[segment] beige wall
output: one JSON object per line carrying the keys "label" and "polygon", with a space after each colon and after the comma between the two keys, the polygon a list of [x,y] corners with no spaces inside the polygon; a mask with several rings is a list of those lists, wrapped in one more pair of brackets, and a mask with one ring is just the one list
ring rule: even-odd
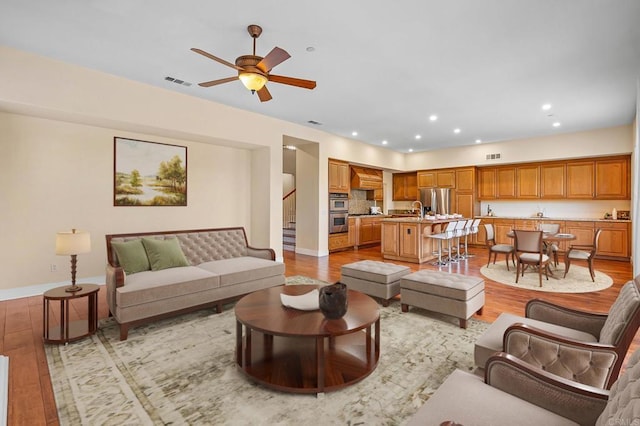
{"label": "beige wall", "polygon": [[[252,151],[192,142],[12,114],[0,113],[0,232],[2,239],[0,247],[1,289],[68,280],[70,275],[69,258],[54,255],[55,232],[77,228],[89,231],[92,237],[92,253],[79,255],[78,277],[103,276],[106,257],[104,234],[112,233],[179,229],[228,226],[245,225],[251,236],[251,209],[252,205],[251,180],[253,173]],[[113,207],[113,139],[114,135],[187,146],[188,186],[188,207]],[[50,264],[57,265],[57,272],[50,272]],[[258,198],[257,202],[268,206],[267,201]]]}

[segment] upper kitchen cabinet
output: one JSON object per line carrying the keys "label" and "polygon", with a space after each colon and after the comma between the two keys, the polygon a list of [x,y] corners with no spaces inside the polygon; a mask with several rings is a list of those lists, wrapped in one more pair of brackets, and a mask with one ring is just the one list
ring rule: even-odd
{"label": "upper kitchen cabinet", "polygon": [[501,199],[512,199],[516,198],[516,167],[501,167],[496,169],[496,198]]}
{"label": "upper kitchen cabinet", "polygon": [[416,171],[411,173],[393,173],[393,201],[414,201],[418,199],[417,182],[417,175]]}
{"label": "upper kitchen cabinet", "polygon": [[517,179],[516,184],[516,197],[519,199],[534,199],[540,197],[539,182],[540,167],[536,165],[528,165],[524,166],[516,167],[516,175]]}
{"label": "upper kitchen cabinet", "polygon": [[630,161],[629,157],[617,157],[608,159],[599,159],[595,161],[595,199],[630,199]]}
{"label": "upper kitchen cabinet", "polygon": [[481,200],[488,200],[496,198],[496,168],[479,168],[477,172],[478,178],[478,198]]}
{"label": "upper kitchen cabinet", "polygon": [[351,189],[372,190],[381,190],[383,185],[383,174],[382,170],[368,168],[356,166],[351,166]]}
{"label": "upper kitchen cabinet", "polygon": [[475,176],[476,170],[474,166],[469,168],[461,168],[455,170],[455,187],[458,193],[474,193],[475,187]]}
{"label": "upper kitchen cabinet", "polygon": [[328,168],[329,193],[349,193],[350,187],[349,188],[350,180],[350,168],[348,163],[339,160],[329,159],[328,164],[329,170]]}
{"label": "upper kitchen cabinet", "polygon": [[540,198],[549,199],[558,199],[566,197],[566,165],[563,163],[559,164],[544,164],[540,166]]}
{"label": "upper kitchen cabinet", "polygon": [[586,162],[568,162],[566,165],[566,174],[567,178],[566,191],[566,197],[573,199],[593,199],[594,195],[594,161],[588,161]]}
{"label": "upper kitchen cabinet", "polygon": [[437,170],[421,171],[417,173],[417,186],[420,188],[456,188],[456,169],[448,169],[446,170]]}

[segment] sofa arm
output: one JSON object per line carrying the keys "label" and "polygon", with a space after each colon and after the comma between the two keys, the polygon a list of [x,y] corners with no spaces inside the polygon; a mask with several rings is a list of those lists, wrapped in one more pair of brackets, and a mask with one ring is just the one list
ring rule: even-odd
{"label": "sofa arm", "polygon": [[525,317],[574,329],[589,333],[598,338],[608,315],[582,311],[572,309],[539,299],[534,299],[527,302],[525,309]]}
{"label": "sofa arm", "polygon": [[276,258],[274,249],[268,248],[255,248],[247,245],[247,252],[248,256],[266,259],[267,260],[271,260],[275,261]]}
{"label": "sofa arm", "polygon": [[485,382],[491,386],[581,424],[594,424],[604,409],[608,401],[609,391],[585,385],[556,376],[529,365],[523,361],[505,353],[499,353],[489,358],[485,367]]}
{"label": "sofa arm", "polygon": [[595,343],[576,342],[523,324],[515,324],[505,331],[503,344],[504,352],[508,353],[529,364],[561,377],[584,384],[604,389],[608,389],[617,378],[618,372],[619,357],[614,347]]}
{"label": "sofa arm", "polygon": [[107,301],[109,308],[110,313],[115,316],[116,300],[116,288],[124,286],[125,280],[125,273],[123,267],[115,267],[107,263],[106,270],[106,279]]}

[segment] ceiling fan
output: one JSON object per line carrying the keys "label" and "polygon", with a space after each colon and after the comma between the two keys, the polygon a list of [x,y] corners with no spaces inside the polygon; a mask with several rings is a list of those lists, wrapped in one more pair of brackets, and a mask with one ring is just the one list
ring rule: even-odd
{"label": "ceiling fan", "polygon": [[276,66],[291,57],[286,51],[278,47],[274,47],[265,57],[256,56],[256,39],[262,34],[262,28],[257,25],[249,25],[247,29],[250,35],[253,39],[253,55],[241,55],[236,59],[234,64],[213,55],[198,48],[191,48],[191,50],[208,58],[239,71],[237,76],[199,83],[199,86],[205,87],[209,87],[229,82],[240,79],[247,89],[257,93],[261,102],[270,101],[272,97],[266,86],[267,81],[309,89],[313,89],[317,86],[315,81],[301,79],[270,74],[270,71]]}

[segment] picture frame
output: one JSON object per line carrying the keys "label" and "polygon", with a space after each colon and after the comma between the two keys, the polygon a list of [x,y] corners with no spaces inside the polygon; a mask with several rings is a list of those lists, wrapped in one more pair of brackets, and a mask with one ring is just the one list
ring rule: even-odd
{"label": "picture frame", "polygon": [[182,146],[125,138],[115,136],[114,141],[113,206],[187,206],[187,147]]}

